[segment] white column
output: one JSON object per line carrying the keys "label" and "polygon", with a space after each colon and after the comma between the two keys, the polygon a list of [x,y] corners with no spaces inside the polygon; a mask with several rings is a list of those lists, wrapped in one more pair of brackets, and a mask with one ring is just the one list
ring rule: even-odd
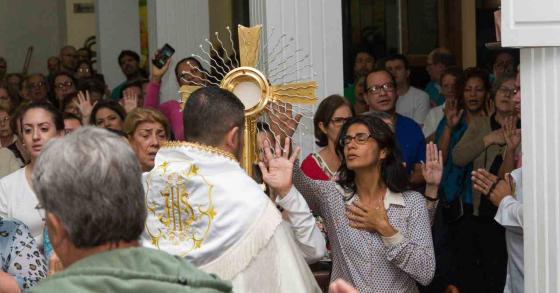
{"label": "white column", "polygon": [[[178,99],[178,85],[175,78],[174,69],[177,61],[189,56],[193,53],[201,55],[200,44],[207,44],[203,41],[209,37],[209,14],[208,1],[192,0],[167,0],[163,1],[148,1],[148,20],[149,42],[150,60],[156,50],[162,47],[165,43],[169,43],[176,51],[172,59],[173,61],[169,71],[164,78],[160,94],[162,102],[171,99]],[[208,51],[208,46],[205,46],[205,50]]]}
{"label": "white column", "polygon": [[525,292],[560,292],[560,252],[560,118],[560,103],[558,99],[560,95],[560,47],[521,48],[522,128],[524,216],[525,286]]}
{"label": "white column", "polygon": [[105,80],[110,89],[111,89],[126,79],[125,78],[118,63],[118,56],[121,51],[127,49],[140,53],[140,34],[139,5],[138,0],[121,0],[117,1],[105,0],[96,0],[95,6],[97,26],[97,62],[98,70],[104,74]]}
{"label": "white column", "polygon": [[[328,95],[335,94],[343,95],[343,69],[341,1],[314,0],[250,0],[250,11],[251,25],[263,24],[263,44],[268,43],[267,50],[269,55],[274,49],[274,45],[282,34],[288,35],[275,50],[278,50],[288,43],[289,38],[294,38],[293,44],[283,50],[276,61],[270,60],[264,60],[270,67],[282,60],[294,54],[295,50],[302,49],[287,64],[291,64],[296,60],[300,60],[308,53],[308,59],[294,66],[303,70],[283,78],[284,82],[296,79],[312,79],[318,82],[317,95],[319,102]],[[296,137],[303,150],[303,156],[315,149],[312,120],[304,119],[307,128],[300,127],[299,132]],[[303,67],[311,62],[313,70]]]}
{"label": "white column", "polygon": [[524,268],[525,292],[560,292],[560,134],[560,87],[560,4],[555,0],[517,1],[502,1],[502,46],[521,47],[521,78],[522,124],[524,223]]}

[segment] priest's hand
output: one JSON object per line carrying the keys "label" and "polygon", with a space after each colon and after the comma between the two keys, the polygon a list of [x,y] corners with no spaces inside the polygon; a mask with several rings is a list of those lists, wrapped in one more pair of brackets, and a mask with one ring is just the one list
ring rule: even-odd
{"label": "priest's hand", "polygon": [[349,220],[350,226],[356,229],[364,230],[380,234],[381,236],[388,237],[395,235],[398,232],[390,225],[386,210],[382,202],[371,206],[367,206],[359,201],[354,201],[353,203],[347,206],[347,216]]}
{"label": "priest's hand", "polygon": [[267,139],[264,142],[264,162],[259,162],[259,166],[261,170],[263,181],[273,189],[281,197],[287,196],[292,186],[292,175],[294,163],[300,151],[298,146],[290,156],[290,138],[285,138],[284,148],[281,149],[280,142],[277,142],[274,149],[274,154],[272,154],[270,145]]}

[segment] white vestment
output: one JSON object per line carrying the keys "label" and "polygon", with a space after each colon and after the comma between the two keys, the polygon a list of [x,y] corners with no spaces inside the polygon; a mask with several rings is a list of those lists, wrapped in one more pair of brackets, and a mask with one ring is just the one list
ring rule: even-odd
{"label": "white vestment", "polygon": [[156,156],[155,165],[152,171],[144,175],[148,216],[142,239],[143,246],[159,249],[184,257],[203,271],[216,274],[222,279],[232,281],[234,292],[321,292],[295,241],[289,225],[283,221],[278,210],[253,179],[248,176],[233,156],[215,148],[189,143],[172,142],[163,146]]}

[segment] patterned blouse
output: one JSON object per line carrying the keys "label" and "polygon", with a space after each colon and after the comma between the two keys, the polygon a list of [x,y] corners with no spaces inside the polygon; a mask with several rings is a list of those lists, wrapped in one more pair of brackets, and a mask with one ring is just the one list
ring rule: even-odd
{"label": "patterned blouse", "polygon": [[345,207],[348,202],[344,199],[353,195],[345,193],[339,185],[335,182],[311,180],[297,166],[294,170],[294,184],[307,201],[311,209],[319,212],[326,222],[326,226],[332,250],[333,266],[331,281],[341,278],[351,283],[362,293],[371,292],[418,292],[416,282],[425,285],[429,284],[434,276],[435,268],[435,260],[428,212],[425,200],[421,194],[411,191],[400,193],[394,193],[388,190],[384,202],[388,215],[389,221],[394,228],[399,231],[396,235],[389,237],[382,237],[376,233],[355,229],[349,226]]}
{"label": "patterned blouse", "polygon": [[21,222],[17,220],[11,220],[0,218],[0,264],[2,271],[14,276],[21,290],[23,291],[36,285],[39,281],[47,276],[47,269],[44,257],[38,250],[35,240],[31,235],[28,228]]}

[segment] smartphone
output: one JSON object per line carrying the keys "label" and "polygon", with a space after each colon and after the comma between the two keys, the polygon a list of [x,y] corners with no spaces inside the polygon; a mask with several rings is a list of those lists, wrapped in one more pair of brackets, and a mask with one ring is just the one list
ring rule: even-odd
{"label": "smartphone", "polygon": [[166,43],[159,51],[158,53],[152,61],[153,65],[161,69],[165,64],[170,57],[175,53],[175,49],[170,46],[170,45]]}

